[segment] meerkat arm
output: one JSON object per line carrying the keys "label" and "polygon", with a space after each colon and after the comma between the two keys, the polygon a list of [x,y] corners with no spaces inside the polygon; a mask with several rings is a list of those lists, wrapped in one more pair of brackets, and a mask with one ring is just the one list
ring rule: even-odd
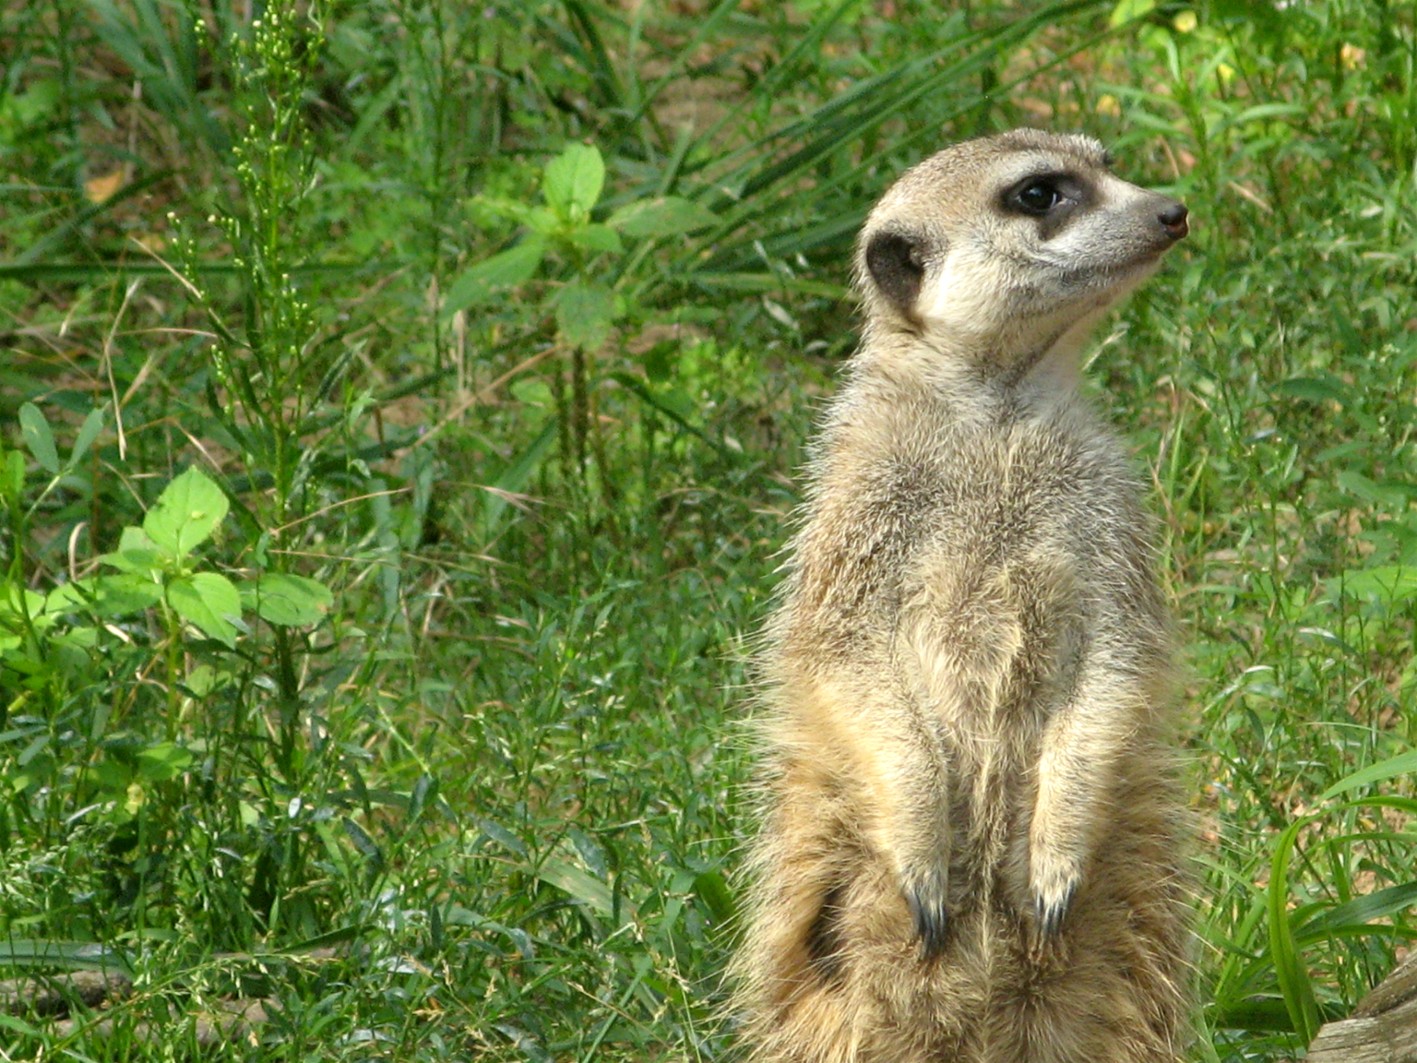
{"label": "meerkat arm", "polygon": [[860,807],[868,812],[863,832],[867,841],[892,865],[926,957],[936,955],[944,949],[948,925],[947,893],[950,840],[947,805],[947,764],[938,736],[930,734],[919,713],[907,710],[905,693],[886,687],[871,688],[860,682],[818,680],[806,723],[818,740],[812,745],[831,761],[821,766],[840,778],[861,797]]}
{"label": "meerkat arm", "polygon": [[1142,695],[1111,666],[1094,661],[1086,662],[1073,698],[1049,720],[1043,732],[1038,769],[1037,795],[1029,835],[1029,886],[1040,940],[1055,936],[1080,885],[1098,829],[1105,829],[1106,814],[1104,805],[1117,761],[1135,727]]}
{"label": "meerkat arm", "polygon": [[887,851],[895,856],[897,874],[920,940],[922,957],[938,956],[945,947],[949,922],[948,886],[951,839],[948,812],[948,768],[937,737],[928,733],[918,715],[913,714],[906,722],[909,733],[901,736],[903,742],[889,771],[891,789],[902,798],[898,811],[885,825],[889,834]]}

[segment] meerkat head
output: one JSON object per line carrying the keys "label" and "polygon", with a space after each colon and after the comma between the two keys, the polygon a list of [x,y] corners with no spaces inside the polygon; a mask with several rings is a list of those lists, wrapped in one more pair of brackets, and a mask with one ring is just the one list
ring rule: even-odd
{"label": "meerkat head", "polygon": [[1164,252],[1187,233],[1187,208],[1178,201],[1120,180],[1109,171],[1109,156],[1098,142],[1082,135],[1057,135],[1027,129],[957,144],[920,163],[901,176],[870,213],[857,244],[856,274],[870,328],[917,338],[926,348],[968,357],[983,367],[1022,373],[1053,349],[1078,345],[1097,318],[1154,270]]}

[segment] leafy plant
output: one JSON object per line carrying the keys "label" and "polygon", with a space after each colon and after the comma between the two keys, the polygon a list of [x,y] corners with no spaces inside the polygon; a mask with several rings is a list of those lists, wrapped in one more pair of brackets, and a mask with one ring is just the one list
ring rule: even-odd
{"label": "leafy plant", "polygon": [[[490,216],[514,222],[527,231],[516,244],[466,269],[446,289],[444,315],[466,313],[514,290],[535,308],[528,313],[534,330],[554,321],[556,344],[568,364],[551,375],[563,461],[571,483],[587,485],[591,455],[595,455],[601,488],[613,494],[613,478],[605,452],[591,366],[600,356],[617,321],[644,313],[641,307],[629,305],[615,283],[629,257],[625,241],[640,242],[687,234],[714,224],[714,214],[694,201],[676,195],[627,202],[598,222],[594,216],[604,193],[606,170],[600,151],[591,144],[571,144],[545,166],[541,176],[542,206],[499,197],[481,197],[477,205]],[[529,293],[524,288],[541,274],[549,274]]]}

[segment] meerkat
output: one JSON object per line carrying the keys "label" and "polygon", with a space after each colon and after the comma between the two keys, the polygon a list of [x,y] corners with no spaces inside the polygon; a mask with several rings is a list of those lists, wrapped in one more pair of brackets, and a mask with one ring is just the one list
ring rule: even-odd
{"label": "meerkat", "polygon": [[1177,781],[1171,621],[1155,575],[1151,524],[1128,452],[1079,392],[1081,348],[1099,317],[1155,270],[1162,255],[1189,231],[1184,204],[1114,177],[1106,150],[1089,137],[1022,130],[954,145],[903,173],[868,216],[858,240],[854,274],[865,317],[861,342],[811,451],[808,488],[778,604],[760,648],[763,823],[751,853],[741,945],[733,962],[739,1035],[753,1063],[1151,1063],[1179,1060],[1185,1038],[1189,931],[1185,808]]}

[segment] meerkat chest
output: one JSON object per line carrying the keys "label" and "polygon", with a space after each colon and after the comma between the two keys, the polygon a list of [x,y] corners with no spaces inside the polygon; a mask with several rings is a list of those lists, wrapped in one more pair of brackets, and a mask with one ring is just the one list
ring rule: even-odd
{"label": "meerkat chest", "polygon": [[1058,540],[1043,540],[1000,551],[994,556],[956,544],[935,543],[917,557],[903,584],[899,620],[900,646],[919,673],[927,701],[948,715],[994,717],[1002,712],[1046,716],[1053,693],[1068,688],[1087,635],[1092,604],[1086,592],[1086,564]]}
{"label": "meerkat chest", "polygon": [[991,463],[985,453],[974,455],[979,468],[965,467],[966,477],[939,490],[939,503],[901,570],[898,646],[918,673],[924,696],[944,716],[1041,720],[1070,688],[1093,621],[1106,575],[1098,571],[1099,546],[1109,535],[1104,515],[1119,509],[1112,485],[1077,463],[1036,451]]}

